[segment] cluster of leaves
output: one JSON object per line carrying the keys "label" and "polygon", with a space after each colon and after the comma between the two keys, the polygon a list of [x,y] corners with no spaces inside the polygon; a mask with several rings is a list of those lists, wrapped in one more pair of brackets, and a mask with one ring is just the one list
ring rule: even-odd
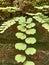
{"label": "cluster of leaves", "polygon": [[35,13],[25,13],[33,17],[37,22],[41,23],[42,27],[45,27],[43,28],[47,29],[48,33],[49,31],[49,17],[44,15],[43,14],[39,12],[40,13],[33,14]]}
{"label": "cluster of leaves", "polygon": [[[28,15],[33,17],[29,17],[28,19],[27,16],[24,17],[25,16],[15,17],[14,18],[3,23],[0,27],[0,33],[4,33],[6,29],[8,29],[11,25],[14,25],[14,24],[18,23],[18,25],[17,28],[19,32],[17,32],[15,35],[17,37],[17,39],[21,40],[21,41],[24,41],[24,42],[19,42],[15,44],[15,48],[20,51],[25,51],[25,53],[26,55],[34,55],[36,53],[36,49],[32,47],[28,47],[28,45],[32,45],[36,43],[36,38],[33,37],[31,37],[34,36],[35,33],[36,33],[36,29],[34,28],[36,24],[36,23],[32,20],[35,19],[36,21],[42,24],[42,27],[43,27],[49,31],[49,19],[48,16],[46,16],[41,13],[36,13],[35,15],[34,13],[26,13]],[[27,57],[25,55],[22,55],[22,54],[18,54],[15,56],[15,59],[19,64],[20,62],[23,63],[23,65],[27,65],[27,64],[35,65],[34,62],[27,60]],[[30,35],[31,35],[31,36]],[[23,63],[24,62],[24,63]]]}
{"label": "cluster of leaves", "polygon": [[[26,20],[26,17],[21,16],[21,17],[18,17],[18,26],[17,26],[17,29],[21,32],[18,32],[16,33],[16,36],[18,39],[24,40],[24,43],[23,42],[19,42],[15,44],[15,47],[17,50],[20,50],[20,51],[25,51],[25,54],[27,54],[27,55],[34,55],[36,53],[36,49],[32,47],[28,47],[28,45],[32,44],[31,45],[33,44],[36,43],[36,38],[33,37],[30,37],[30,35],[34,35],[36,33],[36,29],[33,28],[35,26],[35,23],[33,23],[33,19],[32,18],[27,18],[27,20]],[[34,62],[31,61],[28,61],[26,60],[26,56],[21,54],[18,54],[15,56],[15,59],[19,64],[20,62],[23,63],[23,65],[28,65],[28,64],[35,65]],[[29,38],[28,35],[29,35]],[[24,63],[23,62],[24,62]]]}
{"label": "cluster of leaves", "polygon": [[[31,13],[25,13],[30,16],[32,17],[27,18],[27,16],[23,17],[25,16],[15,17],[14,18],[3,23],[0,27],[0,33],[4,33],[6,29],[8,29],[10,26],[15,24],[18,23],[18,24],[17,28],[19,32],[18,32],[14,35],[16,36],[18,40],[25,41],[23,42],[19,42],[17,43],[16,41],[15,48],[20,51],[24,51],[27,56],[32,55],[34,55],[36,53],[36,49],[32,47],[28,47],[28,45],[32,45],[36,43],[36,39],[37,38],[33,37],[36,32],[36,29],[34,28],[36,24],[33,20],[34,19],[38,22],[42,24],[42,28],[43,26],[46,30],[47,28],[48,33],[49,31],[49,20],[48,16],[46,16],[41,13],[35,13],[37,14]],[[26,56],[22,54],[17,54],[15,57],[15,59],[19,64],[20,62],[24,64],[22,65],[31,65],[29,64],[34,65],[35,65],[34,62],[28,60]],[[43,6],[45,7],[38,7],[40,8],[36,7],[36,8],[41,9],[47,7],[45,8],[49,8],[49,7]],[[3,10],[4,10],[4,9],[3,8]]]}
{"label": "cluster of leaves", "polygon": [[[43,27],[48,30],[49,33],[49,19],[48,16],[43,15],[42,13],[36,13],[35,15],[34,13],[26,13],[27,15],[32,16],[30,18],[27,18],[27,16],[23,17],[23,16],[20,16],[20,17],[15,17],[14,18],[3,23],[0,27],[0,33],[4,33],[6,29],[7,30],[10,26],[15,24],[18,23],[17,29],[18,29],[19,32],[16,33],[15,36],[17,37],[18,40],[21,40],[21,42],[18,41],[18,42],[16,42],[15,47],[18,51],[24,51],[26,53],[23,55],[23,54],[18,54],[15,56],[15,59],[17,61],[17,63],[23,63],[23,65],[35,65],[35,63],[33,61],[29,61],[26,56],[26,55],[29,56],[30,55],[31,56],[31,55],[34,55],[36,53],[36,49],[32,47],[28,47],[28,45],[32,45],[36,43],[36,38],[34,36],[36,32],[36,29],[34,28],[36,24],[36,23],[32,20],[35,19],[36,21],[42,24],[42,27]],[[29,3],[28,0],[26,0],[26,2],[27,4],[31,4],[32,6],[35,6],[34,8],[41,10],[45,8],[49,8],[49,6],[44,5],[44,6],[37,7],[35,5],[37,5],[37,3],[44,1],[44,0],[32,0],[32,2],[30,2],[30,0],[29,0]],[[7,12],[7,11],[11,13],[13,13],[13,12],[20,11],[20,9],[16,7],[5,7],[4,9],[3,7],[0,7],[0,10],[2,10],[2,12]],[[5,0],[0,0],[0,4],[6,4],[6,1]],[[18,1],[18,0],[15,0],[14,6],[16,4],[16,1]],[[20,7],[22,3],[20,2]],[[21,1],[21,0],[20,0]]]}
{"label": "cluster of leaves", "polygon": [[[3,23],[0,27],[0,33],[4,33],[6,29],[7,29],[12,25],[14,25],[17,21],[18,24],[17,29],[21,32],[17,32],[16,35],[17,39],[24,40],[26,42],[20,42],[15,44],[15,48],[21,51],[21,50],[26,52],[24,53],[27,55],[34,55],[36,53],[36,49],[31,47],[26,46],[28,45],[32,44],[31,45],[35,43],[36,43],[36,38],[35,38],[31,36],[30,38],[30,35],[34,35],[36,33],[36,29],[32,28],[35,26],[35,23],[34,23],[32,18],[27,18],[22,16],[20,17],[14,17],[14,18]],[[24,65],[30,64],[31,62],[31,65],[35,65],[32,61],[28,61],[26,60],[26,56],[19,54],[18,53],[15,57],[15,59],[18,63],[22,62],[23,63],[24,61]],[[19,58],[20,58],[20,59],[19,60]]]}
{"label": "cluster of leaves", "polygon": [[14,18],[14,21],[12,18],[11,20],[5,21],[0,27],[0,33],[4,33],[6,29],[8,29],[10,26],[15,24],[16,23]]}
{"label": "cluster of leaves", "polygon": [[33,17],[35,19],[40,23],[42,24],[42,28],[43,26],[46,30],[47,28],[48,33],[49,31],[49,17],[48,16],[44,16],[41,12],[40,14]]}
{"label": "cluster of leaves", "polygon": [[[21,51],[22,50],[22,51],[25,51],[25,54],[27,54],[27,55],[34,55],[36,53],[36,49],[31,47],[28,48],[28,46],[26,44],[30,45],[31,44],[31,45],[33,44],[36,43],[36,38],[33,37],[31,37],[30,36],[28,37],[28,35],[34,35],[36,33],[36,29],[33,28],[35,26],[35,23],[33,21],[34,18],[37,21],[42,24],[42,27],[43,27],[49,31],[49,19],[48,16],[46,16],[41,13],[34,14],[32,13],[33,14],[27,13],[27,14],[32,16],[32,18],[27,18],[27,20],[26,20],[26,17],[20,17],[20,18],[18,18],[20,20],[18,22],[19,25],[17,26],[17,28],[20,31],[21,31],[16,33],[16,36],[18,39],[25,40],[25,43],[17,43],[15,44],[15,48]],[[15,56],[15,59],[19,64],[21,62],[23,63],[24,62],[24,64],[23,65],[26,65],[31,63],[31,65],[36,65],[32,61],[28,61],[26,60],[26,56],[21,54],[18,54]],[[19,58],[21,58],[21,60]],[[26,34],[28,34],[26,35]],[[22,61],[23,60],[23,61]]]}

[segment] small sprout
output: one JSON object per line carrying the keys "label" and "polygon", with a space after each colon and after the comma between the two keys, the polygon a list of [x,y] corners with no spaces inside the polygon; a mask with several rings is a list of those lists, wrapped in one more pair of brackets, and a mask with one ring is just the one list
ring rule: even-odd
{"label": "small sprout", "polygon": [[41,27],[43,27],[48,30],[49,30],[49,24],[45,23],[41,25],[43,26]]}
{"label": "small sprout", "polygon": [[21,62],[22,63],[26,60],[26,56],[19,54],[15,56],[15,60],[19,63]]}
{"label": "small sprout", "polygon": [[21,25],[17,26],[17,29],[23,32],[27,31],[26,30],[25,26]]}
{"label": "small sprout", "polygon": [[25,51],[26,54],[29,55],[34,55],[36,53],[36,49],[31,47],[29,49],[28,47]]}
{"label": "small sprout", "polygon": [[28,44],[32,44],[36,43],[36,39],[33,37],[29,37],[25,39],[25,42]]}
{"label": "small sprout", "polygon": [[32,18],[28,18],[26,23],[31,23],[33,21]]}
{"label": "small sprout", "polygon": [[23,43],[16,43],[15,46],[16,49],[21,50],[25,50],[27,47],[27,45]]}
{"label": "small sprout", "polygon": [[36,29],[28,29],[27,31],[26,29],[26,34],[33,34],[33,36],[36,32]]}
{"label": "small sprout", "polygon": [[26,28],[31,28],[35,26],[35,23],[31,23],[27,25]]}
{"label": "small sprout", "polygon": [[26,38],[26,35],[24,33],[18,32],[16,33],[16,37],[22,39],[22,40]]}
{"label": "small sprout", "polygon": [[26,61],[26,63],[25,61],[23,65],[35,65],[35,63],[31,61]]}
{"label": "small sprout", "polygon": [[25,17],[21,16],[19,20],[19,24],[24,24],[26,21]]}

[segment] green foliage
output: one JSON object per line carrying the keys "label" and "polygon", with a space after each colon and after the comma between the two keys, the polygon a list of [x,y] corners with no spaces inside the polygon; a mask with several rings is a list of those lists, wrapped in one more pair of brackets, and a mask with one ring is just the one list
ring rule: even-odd
{"label": "green foliage", "polygon": [[27,25],[26,24],[26,28],[31,28],[35,26],[35,23],[31,23]]}
{"label": "green foliage", "polygon": [[16,23],[12,18],[11,20],[7,20],[9,21],[3,23],[0,27],[0,33],[4,33],[5,30],[8,29],[8,28]]}
{"label": "green foliage", "polygon": [[22,39],[22,40],[26,38],[26,35],[24,33],[18,32],[16,33],[16,37]]}
{"label": "green foliage", "polygon": [[33,34],[33,36],[36,32],[36,29],[28,29],[27,31],[26,29],[26,34],[30,34],[28,35]]}
{"label": "green foliage", "polygon": [[33,21],[32,18],[28,18],[26,23],[31,23]]}
{"label": "green foliage", "polygon": [[[42,23],[41,24],[43,28],[47,29],[48,32],[49,32],[49,17],[48,16],[46,16],[40,12],[37,12],[37,13],[29,13],[27,12],[25,13],[26,16],[17,16],[17,17],[14,17],[11,19],[10,20],[4,21],[4,23],[0,26],[0,33],[3,34],[8,28],[11,27],[12,25],[14,25],[14,24],[18,24],[18,25],[16,25],[17,28],[16,28],[18,32],[16,32],[15,36],[16,36],[17,40],[21,40],[15,43],[15,49],[18,50],[18,53],[19,53],[19,51],[21,52],[21,51],[24,52],[24,55],[20,53],[20,54],[18,54],[15,56],[15,59],[17,61],[17,63],[23,63],[23,65],[35,65],[35,63],[33,61],[30,61],[28,60],[27,56],[31,57],[29,55],[33,55],[36,54],[36,49],[28,45],[32,45],[35,44],[37,41],[36,38],[34,36],[36,34],[36,22]],[[19,8],[19,6],[18,7],[16,6],[17,5],[17,3],[19,1],[20,4],[19,5],[20,5],[20,8],[21,6],[23,7],[21,4],[22,3],[24,5],[21,1],[23,1],[23,0],[14,0],[15,2],[14,3],[15,4],[14,7],[0,7],[0,11],[2,11],[2,12],[15,13],[16,11],[21,11],[21,9]],[[48,5],[44,5],[39,7],[34,5],[39,5],[37,3],[40,3],[40,2],[46,1],[46,0],[26,0],[23,2],[28,5],[27,6],[31,4],[31,6],[34,6],[35,9],[40,10],[40,11],[44,9],[49,9],[49,6]],[[6,0],[0,0],[0,4],[4,5],[4,4],[6,4]],[[28,16],[30,16],[28,17]],[[35,22],[35,21],[37,21]],[[27,3],[28,2],[28,3]],[[24,7],[25,8],[25,7]],[[25,11],[24,11],[25,12]],[[35,21],[34,21],[35,20]]]}
{"label": "green foliage", "polygon": [[[42,24],[42,28],[43,26],[46,30],[47,28],[48,33],[49,31],[49,17],[44,15],[43,14],[39,12],[39,13],[34,14],[32,13],[25,13],[33,17],[33,19],[34,19],[38,22]],[[43,6],[46,8],[48,8],[48,6]]]}
{"label": "green foliage", "polygon": [[26,57],[24,55],[18,54],[15,56],[15,60],[19,63],[22,62],[23,63],[26,59]]}
{"label": "green foliage", "polygon": [[[16,30],[17,28],[19,32],[15,32],[17,33],[15,35],[17,39],[19,40],[23,40],[24,42],[24,43],[21,41],[20,43],[18,40],[18,43],[16,42],[15,46],[16,50],[23,51],[24,51],[26,55],[34,55],[36,53],[36,49],[32,47],[28,47],[27,45],[30,45],[31,43],[31,45],[36,43],[37,41],[35,37],[33,37],[34,34],[35,36],[36,32],[36,28],[35,30],[36,22],[34,22],[34,19],[38,22],[42,24],[42,28],[43,27],[49,31],[49,20],[48,16],[46,16],[41,13],[35,13],[37,14],[30,13],[26,13],[32,17],[30,18],[26,18],[27,16],[14,17],[14,18],[7,21],[3,23],[0,27],[0,33],[4,33],[6,29],[7,29],[11,26],[17,23],[18,24]],[[19,54],[15,56],[15,59],[18,63],[21,62],[23,63],[24,61],[24,65],[25,65],[25,64],[25,60],[27,63],[26,64],[30,64],[26,61],[28,60],[26,59],[27,57],[23,55]],[[32,61],[30,61],[33,65],[34,65]],[[31,34],[32,36],[30,36]],[[20,58],[22,59],[19,59]]]}
{"label": "green foliage", "polygon": [[[36,53],[36,49],[32,47],[29,47],[27,48],[27,44],[33,44],[36,43],[36,38],[33,37],[28,37],[27,35],[30,35],[31,34],[31,35],[34,35],[36,33],[36,29],[33,28],[35,26],[35,23],[33,23],[33,19],[32,18],[26,18],[26,16],[24,17],[22,16],[18,18],[18,26],[17,26],[18,31],[21,31],[16,33],[16,36],[18,39],[24,40],[24,43],[22,43],[22,41],[20,42],[15,44],[15,48],[19,50],[25,51],[25,53],[26,55],[34,55]],[[24,62],[24,65],[25,65],[25,62],[24,61],[21,61],[22,58],[20,60],[21,62]],[[19,59],[18,60],[16,59],[17,63],[19,61]],[[34,63],[32,61],[31,64],[33,64],[34,65]],[[29,63],[26,63],[26,64],[29,64]],[[33,29],[32,28],[33,28]],[[25,56],[26,57],[26,56]]]}
{"label": "green foliage", "polygon": [[28,44],[32,44],[36,43],[36,39],[33,37],[29,37],[25,39],[25,42]]}
{"label": "green foliage", "polygon": [[27,47],[28,46],[24,43],[16,43],[15,46],[16,49],[21,50],[25,50]]}
{"label": "green foliage", "polygon": [[34,55],[36,53],[36,49],[31,47],[32,48],[27,48],[25,51],[26,54],[29,55]]}
{"label": "green foliage", "polygon": [[25,17],[21,16],[18,22],[20,23],[18,24],[24,24],[26,21]]}
{"label": "green foliage", "polygon": [[27,25],[25,24],[21,25],[19,25],[18,24],[17,29],[23,32],[27,31],[26,30],[25,26]]}
{"label": "green foliage", "polygon": [[44,23],[43,25],[42,23],[42,27],[43,27],[48,30],[49,33],[49,24],[48,23]]}
{"label": "green foliage", "polygon": [[26,63],[25,61],[23,65],[35,65],[34,62],[30,61],[26,61]]}
{"label": "green foliage", "polygon": [[41,23],[45,23],[47,21],[44,19],[47,19],[47,16],[45,16],[41,13],[39,14],[38,14],[32,17],[34,18],[34,19]]}
{"label": "green foliage", "polygon": [[[6,29],[7,30],[11,26],[15,24],[19,24],[16,26],[17,28],[16,28],[18,30],[18,32],[17,31],[15,35],[18,40],[21,40],[21,41],[16,42],[15,46],[16,50],[18,50],[18,51],[23,51],[26,55],[34,55],[36,53],[36,49],[32,47],[29,47],[29,45],[32,45],[35,44],[37,42],[36,38],[34,36],[36,34],[36,29],[35,30],[36,22],[38,22],[41,23],[42,27],[43,27],[48,30],[49,33],[49,19],[48,16],[46,16],[39,12],[35,14],[35,13],[26,13],[28,15],[32,17],[27,17],[27,16],[20,16],[19,17],[18,16],[13,18],[13,19],[11,19],[3,23],[2,25],[0,26],[0,33],[4,33]],[[15,59],[19,64],[20,62],[23,63],[23,65],[29,65],[30,63],[31,65],[36,65],[32,61],[28,61],[28,59],[26,59],[28,57],[21,54],[18,54],[15,56]],[[34,20],[36,20],[34,21]],[[37,21],[35,22],[35,21]]]}

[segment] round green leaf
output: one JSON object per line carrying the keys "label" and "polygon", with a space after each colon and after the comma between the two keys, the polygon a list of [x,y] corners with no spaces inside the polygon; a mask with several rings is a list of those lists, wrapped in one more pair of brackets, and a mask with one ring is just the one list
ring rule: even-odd
{"label": "round green leaf", "polygon": [[26,30],[25,26],[21,25],[17,26],[17,29],[23,32],[27,31]]}
{"label": "round green leaf", "polygon": [[15,56],[15,60],[19,63],[22,62],[22,63],[26,60],[26,56],[19,54]]}
{"label": "round green leaf", "polygon": [[27,31],[26,29],[26,34],[33,34],[33,36],[36,32],[36,29],[28,29]]}
{"label": "round green leaf", "polygon": [[19,20],[19,24],[24,24],[26,21],[25,17],[21,16]]}
{"label": "round green leaf", "polygon": [[26,38],[26,35],[24,33],[18,32],[16,33],[16,37],[22,39],[22,40]]}
{"label": "round green leaf", "polygon": [[26,28],[31,28],[35,26],[35,23],[31,23],[27,25]]}
{"label": "round green leaf", "polygon": [[26,23],[31,23],[33,21],[32,18],[28,18]]}
{"label": "round green leaf", "polygon": [[16,43],[15,46],[16,49],[21,50],[25,50],[27,47],[27,45],[23,43]]}
{"label": "round green leaf", "polygon": [[25,61],[23,65],[35,65],[35,63],[31,61],[26,61],[26,63]]}
{"label": "round green leaf", "polygon": [[29,55],[34,55],[36,53],[36,49],[31,47],[32,48],[27,48],[25,51],[26,54]]}
{"label": "round green leaf", "polygon": [[36,38],[32,37],[29,37],[25,39],[25,42],[28,44],[32,44],[36,43]]}

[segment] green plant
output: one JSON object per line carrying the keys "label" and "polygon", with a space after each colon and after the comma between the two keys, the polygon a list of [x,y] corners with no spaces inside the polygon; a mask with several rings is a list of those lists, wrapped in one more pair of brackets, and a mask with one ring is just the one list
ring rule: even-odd
{"label": "green plant", "polygon": [[[26,16],[24,17],[23,16],[19,17],[18,24],[17,28],[20,32],[18,32],[16,33],[16,36],[19,39],[23,40],[21,41],[21,43],[20,43],[19,42],[15,44],[15,48],[21,51],[21,50],[24,51],[26,55],[34,55],[36,53],[36,49],[32,47],[28,47],[27,44],[31,44],[31,45],[33,44],[36,43],[36,38],[27,36],[31,34],[33,36],[36,33],[36,29],[32,28],[35,27],[35,23],[33,23],[33,19],[32,18],[28,18],[26,19]],[[27,62],[27,56],[25,56],[25,58],[23,62],[24,62],[23,65],[27,65],[28,64],[31,63],[32,65],[36,65],[31,61],[29,63]],[[17,58],[16,58],[16,61],[17,61]],[[24,41],[24,43],[22,41]],[[17,54],[16,57],[17,57]],[[30,25],[32,25],[30,26]],[[22,55],[22,56],[24,56]],[[22,57],[23,58],[23,57]],[[20,59],[21,60],[21,59]],[[21,62],[22,62],[22,61]]]}
{"label": "green plant", "polygon": [[[36,43],[37,41],[35,37],[34,36],[36,33],[36,28],[35,30],[36,23],[37,22],[41,23],[42,27],[45,27],[43,28],[47,29],[48,33],[49,31],[49,20],[48,16],[43,15],[43,14],[39,12],[35,14],[33,13],[26,13],[27,15],[25,16],[14,17],[11,19],[3,23],[0,27],[0,32],[1,34],[5,32],[5,30],[6,30],[11,26],[17,23],[18,24],[16,30],[17,28],[19,32],[15,32],[17,33],[15,35],[17,39],[21,41],[22,42],[17,41],[19,42],[16,42],[15,47],[17,51],[18,49],[21,53],[22,50],[25,54],[24,55],[22,54],[18,54],[15,56],[15,60],[19,63],[22,62],[23,64],[24,65],[31,65],[29,64],[34,65],[36,64],[32,61],[29,61],[27,58],[27,56],[31,55],[30,56],[35,54],[36,53],[36,49],[32,47],[29,47],[29,45],[32,45]],[[0,8],[0,10],[4,10],[3,11],[7,9],[7,11],[10,12],[15,12],[16,7],[15,9],[14,7],[14,11],[11,11],[11,7],[7,7],[8,8]],[[26,16],[28,15],[31,17],[28,17]],[[47,8],[45,5],[44,9],[46,7]],[[34,18],[36,21],[35,23]],[[13,7],[12,8],[13,10]],[[36,8],[37,8],[37,7],[36,6]],[[9,11],[8,9],[9,8]],[[30,37],[30,35],[31,35],[31,36]],[[20,58],[20,59],[19,60],[19,58]]]}
{"label": "green plant", "polygon": [[26,65],[36,65],[31,61],[27,61],[23,64]]}
{"label": "green plant", "polygon": [[26,56],[19,54],[15,56],[15,60],[19,63],[21,62],[22,63],[26,60]]}

